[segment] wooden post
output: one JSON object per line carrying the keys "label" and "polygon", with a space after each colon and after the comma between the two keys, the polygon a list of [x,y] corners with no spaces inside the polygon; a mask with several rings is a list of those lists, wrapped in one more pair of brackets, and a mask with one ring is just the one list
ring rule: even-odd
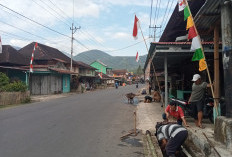
{"label": "wooden post", "polygon": [[219,68],[219,27],[217,24],[214,29],[214,94],[217,107],[218,106],[220,95],[220,79],[219,75],[220,77]]}
{"label": "wooden post", "polygon": [[[213,98],[215,98],[214,91],[212,83],[211,78],[209,71],[207,62],[205,60],[206,65],[206,69],[207,71],[208,77],[210,84],[212,94]],[[189,12],[192,19],[193,21],[193,17],[188,4],[187,0],[184,0],[186,5],[186,7],[188,7]],[[196,28],[194,20],[193,22],[194,28],[197,35],[198,40],[201,41],[200,38],[200,37]],[[214,100],[214,106],[216,110],[218,116],[218,114],[217,105],[215,99]],[[204,59],[206,59],[205,56],[203,48],[201,43],[201,48],[203,55]]]}
{"label": "wooden post", "polygon": [[134,111],[134,121],[135,119],[134,124],[134,134],[137,135],[136,122],[136,111]]}
{"label": "wooden post", "polygon": [[[154,74],[156,78],[157,84],[158,82],[159,92],[161,93],[160,85],[158,79],[156,72],[155,67],[151,59],[151,63],[152,65],[154,70]],[[140,30],[145,44],[148,54],[149,55],[149,52],[148,47],[145,40],[141,27],[139,22],[138,20]],[[161,101],[163,106],[165,106],[163,100]],[[151,57],[152,60],[152,57],[153,56],[148,56]]]}

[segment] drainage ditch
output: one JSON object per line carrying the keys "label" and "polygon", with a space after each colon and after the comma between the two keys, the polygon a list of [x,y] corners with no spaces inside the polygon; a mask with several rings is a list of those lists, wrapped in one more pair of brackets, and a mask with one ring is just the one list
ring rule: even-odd
{"label": "drainage ditch", "polygon": [[[152,131],[147,130],[146,133],[146,135],[144,135],[144,142],[145,146],[144,151],[145,157],[167,157],[167,156],[164,151],[163,153],[158,143],[158,141],[156,137],[157,136],[153,136],[155,135],[150,132]],[[175,155],[178,157],[192,157],[184,147],[182,147],[182,149]]]}

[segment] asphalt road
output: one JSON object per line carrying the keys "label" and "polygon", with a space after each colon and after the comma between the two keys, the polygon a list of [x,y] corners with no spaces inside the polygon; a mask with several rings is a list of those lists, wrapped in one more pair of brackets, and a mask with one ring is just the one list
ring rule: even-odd
{"label": "asphalt road", "polygon": [[125,134],[134,127],[133,120],[133,113],[135,106],[126,104],[123,95],[129,92],[136,92],[135,84],[134,86],[120,87],[117,89],[112,88],[108,89],[95,91],[82,94],[75,94],[68,97],[55,99],[44,102],[38,102],[14,107],[10,108],[0,109],[0,157],[120,157],[143,157],[143,147],[141,139],[141,136],[131,137],[123,141],[120,141],[120,137]]}

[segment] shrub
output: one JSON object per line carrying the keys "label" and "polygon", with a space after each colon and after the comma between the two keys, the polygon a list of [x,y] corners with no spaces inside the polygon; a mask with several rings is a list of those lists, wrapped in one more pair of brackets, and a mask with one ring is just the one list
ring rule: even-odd
{"label": "shrub", "polygon": [[21,81],[16,82],[15,80],[13,83],[10,83],[3,87],[2,90],[8,92],[25,92],[27,89],[27,85]]}
{"label": "shrub", "polygon": [[9,79],[6,74],[5,74],[1,72],[0,73],[0,89],[1,89],[8,84],[9,84]]}

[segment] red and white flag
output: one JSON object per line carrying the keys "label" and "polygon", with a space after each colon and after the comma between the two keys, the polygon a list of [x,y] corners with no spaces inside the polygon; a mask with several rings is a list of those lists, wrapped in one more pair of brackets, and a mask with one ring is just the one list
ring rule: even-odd
{"label": "red and white flag", "polygon": [[179,6],[179,11],[185,10],[184,9],[186,6],[185,0],[178,0]]}
{"label": "red and white flag", "polygon": [[0,37],[0,53],[2,53],[2,47],[1,36]]}
{"label": "red and white flag", "polygon": [[102,72],[101,72],[98,74],[101,79],[102,79]]}
{"label": "red and white flag", "polygon": [[140,61],[139,60],[139,56],[137,51],[136,58],[136,62]]}
{"label": "red and white flag", "polygon": [[138,24],[139,20],[135,14],[134,24],[133,31],[133,36],[136,40],[137,38],[138,30],[138,26],[139,22]]}
{"label": "red and white flag", "polygon": [[34,46],[34,47],[31,58],[30,63],[30,72],[33,72],[33,66],[32,63],[33,65],[34,56],[34,52],[37,47],[38,47],[38,43],[36,42]]}

